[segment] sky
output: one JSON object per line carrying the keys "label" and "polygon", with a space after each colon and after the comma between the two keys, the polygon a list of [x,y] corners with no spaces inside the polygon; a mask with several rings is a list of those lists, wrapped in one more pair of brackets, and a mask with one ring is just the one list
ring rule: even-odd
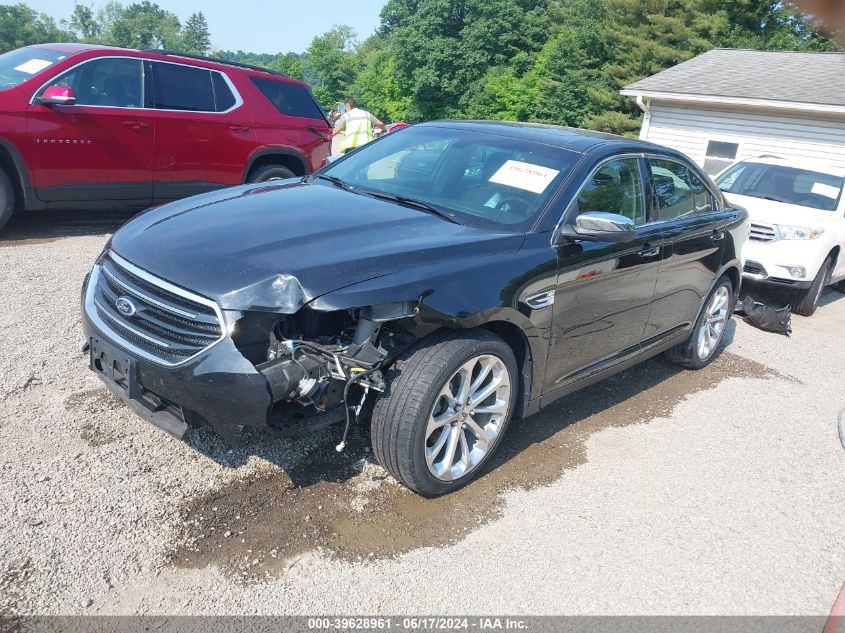
{"label": "sky", "polygon": [[[204,0],[197,2],[174,0],[153,0],[161,7],[176,14],[183,23],[192,12],[202,11],[208,20],[213,48],[220,50],[244,51],[260,53],[294,52],[301,53],[307,48],[314,36],[324,33],[334,24],[346,24],[354,28],[362,41],[372,34],[379,24],[379,14],[386,0],[320,0],[311,2],[300,0],[238,0]],[[67,0],[22,0],[37,11],[48,14],[58,21],[69,18],[74,3]],[[105,4],[105,0],[81,0],[83,4],[93,5],[95,11]],[[122,0],[124,6],[133,0]]]}

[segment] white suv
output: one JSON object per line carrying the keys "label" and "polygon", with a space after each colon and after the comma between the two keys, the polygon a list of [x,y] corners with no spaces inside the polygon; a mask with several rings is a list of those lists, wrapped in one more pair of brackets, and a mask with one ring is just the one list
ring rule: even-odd
{"label": "white suv", "polygon": [[824,287],[834,282],[839,291],[845,292],[845,198],[842,193],[845,182],[845,169],[813,164],[808,161],[792,161],[771,157],[743,160],[730,167],[716,178],[716,183],[731,202],[747,209],[751,222],[750,239],[744,250],[744,279],[792,290],[795,294],[793,312],[808,317],[815,312]]}

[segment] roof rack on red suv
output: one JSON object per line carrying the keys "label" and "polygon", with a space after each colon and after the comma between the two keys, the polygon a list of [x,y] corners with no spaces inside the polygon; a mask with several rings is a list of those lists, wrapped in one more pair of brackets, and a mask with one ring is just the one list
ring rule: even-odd
{"label": "roof rack on red suv", "polygon": [[303,176],[320,167],[329,153],[328,138],[331,131],[323,111],[306,84],[267,68],[168,50],[140,50],[77,44],[45,44],[22,48],[0,55],[0,228],[14,211],[50,208],[139,208],[226,186]]}
{"label": "roof rack on red suv", "polygon": [[232,66],[239,68],[253,70],[286,78],[290,78],[289,76],[269,68],[251,64],[229,60],[222,58],[218,58],[187,53],[169,49],[143,49],[142,52],[175,56]]}

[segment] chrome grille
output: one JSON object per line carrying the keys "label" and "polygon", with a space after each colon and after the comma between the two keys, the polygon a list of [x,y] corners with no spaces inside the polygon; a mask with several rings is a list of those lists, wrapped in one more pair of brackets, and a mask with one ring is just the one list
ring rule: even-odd
{"label": "chrome grille", "polygon": [[[165,365],[178,365],[196,356],[223,338],[224,330],[219,310],[213,301],[181,289],[142,270],[110,252],[94,270],[86,298],[86,309],[90,317],[98,317],[100,329],[113,336],[117,342],[146,358]],[[119,303],[128,306],[135,310],[131,315],[117,308]]]}
{"label": "chrome grille", "polygon": [[765,224],[751,223],[750,232],[750,238],[752,241],[765,242],[769,242],[774,241],[779,238],[776,228],[774,226]]}

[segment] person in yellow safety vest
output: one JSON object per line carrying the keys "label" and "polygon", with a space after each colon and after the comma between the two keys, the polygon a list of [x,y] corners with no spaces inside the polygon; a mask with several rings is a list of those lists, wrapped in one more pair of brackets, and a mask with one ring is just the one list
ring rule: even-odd
{"label": "person in yellow safety vest", "polygon": [[337,121],[334,128],[334,134],[344,134],[340,148],[341,153],[345,153],[372,141],[374,137],[374,127],[384,127],[384,123],[369,112],[357,107],[355,99],[350,98],[345,101],[345,112]]}

